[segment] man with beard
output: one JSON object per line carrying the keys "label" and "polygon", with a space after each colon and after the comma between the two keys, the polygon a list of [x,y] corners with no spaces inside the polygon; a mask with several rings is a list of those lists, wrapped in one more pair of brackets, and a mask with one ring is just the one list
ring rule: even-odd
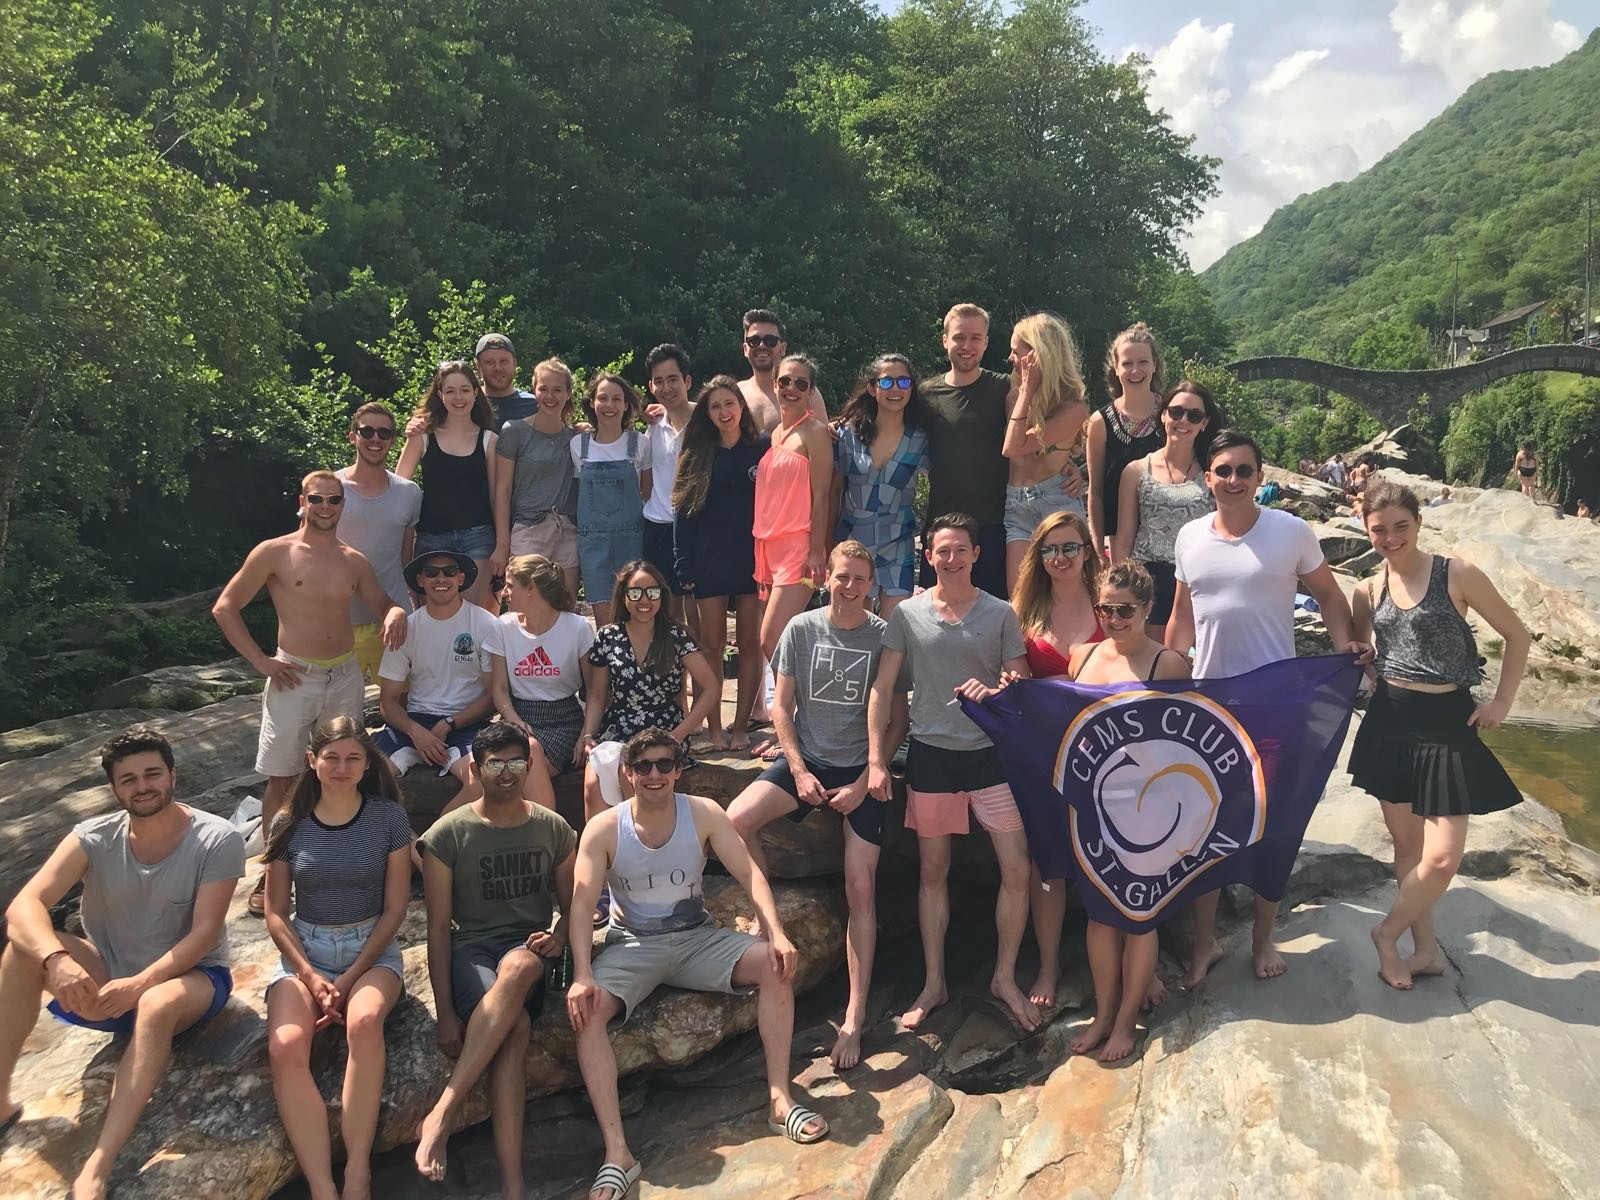
{"label": "man with beard", "polygon": [[[314,471],[305,477],[300,488],[301,524],[294,532],[257,544],[213,605],[213,616],[228,641],[249,664],[267,678],[255,770],[269,778],[262,800],[263,830],[269,829],[305,764],[305,752],[315,724],[339,715],[362,719],[364,685],[355,657],[350,601],[357,597],[382,617],[384,647],[395,650],[405,642],[407,612],[387,597],[368,559],[337,536],[344,498],[343,480],[332,471]],[[276,649],[271,656],[260,649],[241,614],[264,586],[279,616]],[[264,915],[264,874],[248,902],[251,915]]]}
{"label": "man with beard", "polygon": [[[771,433],[779,423],[776,372],[788,350],[783,324],[776,314],[769,310],[757,308],[749,310],[743,316],[743,352],[752,369],[752,376],[740,382],[739,387],[751,414],[761,432]],[[820,420],[827,421],[827,409],[819,388],[813,387],[810,392],[809,408]]]}
{"label": "man with beard", "polygon": [[532,416],[537,410],[538,402],[534,394],[515,387],[517,360],[511,339],[502,333],[484,333],[475,344],[475,363],[494,411],[497,424],[503,425]]}
{"label": "man with beard", "polygon": [[[223,1008],[232,989],[225,913],[245,864],[242,837],[226,820],[174,802],[174,756],[166,737],[139,725],[108,741],[100,760],[120,810],[78,823],[7,909],[9,943],[0,959],[0,1132],[24,1115],[10,1093],[12,1074],[46,991],[51,1014],[65,1023],[129,1036],[109,1094],[102,1130],[71,1191],[76,1200],[94,1200],[105,1195],[111,1170],[169,1060],[174,1037],[207,1022]],[[81,881],[84,938],[54,930],[49,910]]]}

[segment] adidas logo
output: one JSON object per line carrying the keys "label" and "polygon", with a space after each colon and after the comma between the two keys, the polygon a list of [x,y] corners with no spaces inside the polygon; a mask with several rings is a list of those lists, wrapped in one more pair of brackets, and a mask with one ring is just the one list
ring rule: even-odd
{"label": "adidas logo", "polygon": [[562,673],[561,668],[552,661],[543,646],[537,646],[533,651],[516,665],[513,674],[518,677],[559,677]]}

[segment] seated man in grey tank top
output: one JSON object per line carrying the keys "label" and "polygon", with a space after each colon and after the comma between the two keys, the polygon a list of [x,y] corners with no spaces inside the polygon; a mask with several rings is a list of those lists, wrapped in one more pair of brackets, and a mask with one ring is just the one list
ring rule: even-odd
{"label": "seated man in grey tank top", "polygon": [[[684,751],[668,732],[652,725],[626,742],[623,763],[634,797],[590,820],[578,845],[573,902],[576,911],[590,911],[606,883],[613,898],[603,953],[595,960],[586,938],[573,939],[573,980],[566,998],[582,1072],[605,1142],[605,1161],[590,1192],[591,1200],[622,1200],[643,1171],[625,1141],[618,1096],[616,1060],[608,1039],[608,1024],[619,1016],[624,1022],[658,986],[733,993],[758,988],[759,1023],[768,1070],[768,1127],[800,1143],[817,1142],[829,1132],[826,1121],[794,1100],[789,1079],[789,1048],[793,1024],[793,980],[798,953],[784,933],[770,888],[729,818],[715,801],[675,791]],[[703,901],[702,878],[709,849],[754,900],[766,938],[716,927]]]}

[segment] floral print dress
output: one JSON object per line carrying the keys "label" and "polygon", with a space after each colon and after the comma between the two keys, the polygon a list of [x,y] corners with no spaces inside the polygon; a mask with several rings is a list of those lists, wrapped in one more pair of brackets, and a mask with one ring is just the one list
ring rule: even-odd
{"label": "floral print dress", "polygon": [[685,629],[675,623],[670,626],[675,656],[672,669],[665,675],[657,675],[638,661],[626,630],[621,623],[612,623],[600,629],[588,654],[589,663],[608,671],[608,702],[603,718],[600,740],[624,741],[646,728],[655,725],[670,731],[682,722],[684,715],[679,702],[684,676],[683,657],[699,649]]}

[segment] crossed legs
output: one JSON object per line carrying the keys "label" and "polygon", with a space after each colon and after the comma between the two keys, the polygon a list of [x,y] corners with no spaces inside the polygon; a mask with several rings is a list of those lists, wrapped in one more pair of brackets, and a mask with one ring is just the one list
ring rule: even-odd
{"label": "crossed legs", "polygon": [[[1414,975],[1443,973],[1443,959],[1434,931],[1433,907],[1458,871],[1465,846],[1468,822],[1467,816],[1420,817],[1408,805],[1383,803],[1383,812],[1395,846],[1395,871],[1400,890],[1388,915],[1370,932],[1379,956],[1379,973],[1386,983],[1402,991],[1411,988]],[[1413,954],[1409,960],[1401,957],[1397,943],[1408,927],[1412,933]]]}

